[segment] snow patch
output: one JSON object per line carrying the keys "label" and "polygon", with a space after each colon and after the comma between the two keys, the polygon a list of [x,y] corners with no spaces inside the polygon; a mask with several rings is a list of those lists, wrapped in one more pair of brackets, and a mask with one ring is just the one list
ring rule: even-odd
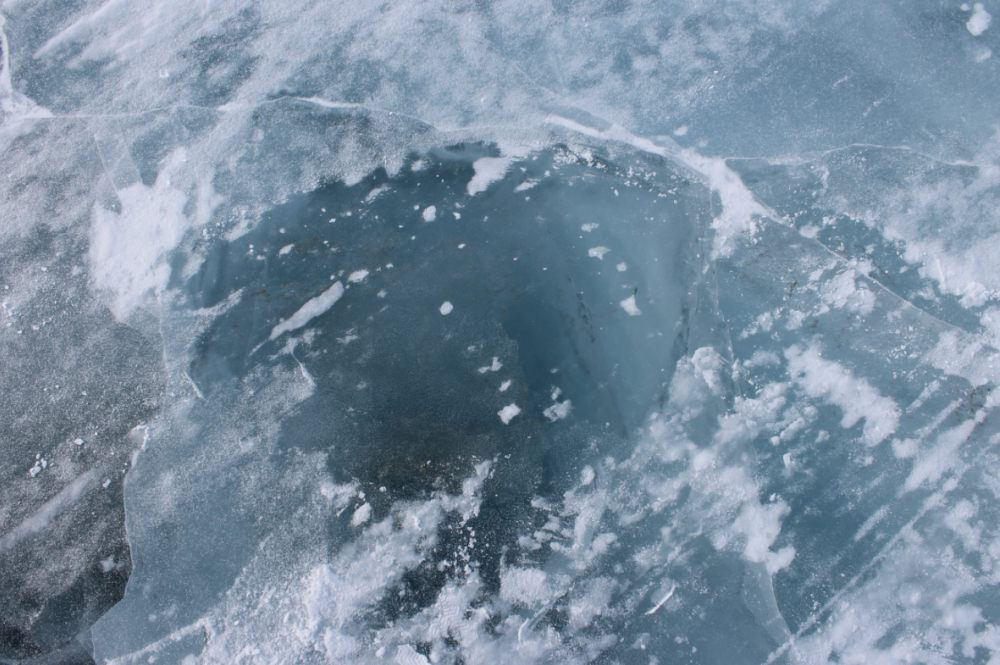
{"label": "snow patch", "polygon": [[[98,203],[93,206],[90,234],[89,258],[95,288],[115,294],[111,308],[118,320],[123,320],[149,296],[155,296],[166,288],[171,270],[167,260],[168,253],[175,248],[193,224],[184,211],[190,198],[171,184],[186,160],[184,150],[178,150],[168,157],[153,186],[148,187],[137,181],[117,191],[121,212],[109,210]],[[195,222],[205,223],[216,203],[213,196],[199,196]]]}
{"label": "snow patch", "polygon": [[547,601],[551,594],[548,584],[547,575],[544,571],[533,568],[522,568],[510,567],[501,573],[501,585],[500,596],[505,602],[533,607],[541,605]]}
{"label": "snow patch", "polygon": [[858,378],[839,364],[822,358],[815,346],[803,351],[797,346],[792,346],[784,352],[789,364],[789,373],[796,382],[812,398],[822,397],[829,403],[839,407],[844,413],[840,426],[850,429],[864,417],[863,439],[868,446],[875,446],[896,431],[901,413],[893,400],[883,396],[863,378]]}

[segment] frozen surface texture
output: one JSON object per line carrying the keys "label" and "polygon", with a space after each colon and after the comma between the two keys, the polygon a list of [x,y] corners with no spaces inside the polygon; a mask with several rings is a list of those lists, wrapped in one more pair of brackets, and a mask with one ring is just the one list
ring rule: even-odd
{"label": "frozen surface texture", "polygon": [[0,2],[0,662],[65,663],[1000,663],[1000,333],[1000,46],[993,2],[624,2],[330,3],[233,0]]}

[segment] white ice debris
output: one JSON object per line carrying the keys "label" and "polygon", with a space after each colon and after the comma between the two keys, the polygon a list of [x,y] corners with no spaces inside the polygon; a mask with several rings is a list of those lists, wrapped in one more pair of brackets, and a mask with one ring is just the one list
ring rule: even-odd
{"label": "white ice debris", "polygon": [[389,185],[382,185],[372,189],[366,196],[363,201],[366,203],[369,203],[377,198],[381,194],[390,190]]}
{"label": "white ice debris", "polygon": [[320,295],[308,301],[288,319],[280,323],[272,329],[269,339],[274,340],[282,334],[303,327],[314,318],[321,315],[327,311],[343,296],[344,286],[338,281]]}
{"label": "white ice debris", "polygon": [[443,315],[447,315],[451,313],[454,309],[453,305],[448,301],[444,301],[439,308],[440,313]]}
{"label": "white ice debris", "polygon": [[351,520],[352,526],[359,526],[369,520],[372,512],[372,507],[370,503],[364,503],[354,511]]}
{"label": "white ice debris", "polygon": [[602,261],[604,255],[610,251],[610,249],[606,247],[602,246],[598,246],[588,250],[588,256],[597,258]]}
{"label": "white ice debris", "polygon": [[369,271],[365,269],[361,269],[353,272],[349,274],[348,278],[348,282],[353,283],[361,282],[369,275]]}
{"label": "white ice debris", "polygon": [[594,230],[600,226],[596,223],[586,223],[581,226],[581,230],[585,232],[590,232]]}
{"label": "white ice debris", "polygon": [[631,316],[636,316],[641,314],[641,310],[637,307],[634,294],[628,298],[620,302],[620,305],[625,312]]}
{"label": "white ice debris", "polygon": [[278,257],[289,254],[294,248],[294,244],[288,244],[280,249],[278,253]]}
{"label": "white ice debris", "polygon": [[627,264],[624,262],[622,262],[618,264],[617,263],[616,268],[618,272],[625,272],[628,268]]}
{"label": "white ice debris", "polygon": [[509,380],[504,380],[506,381],[503,381],[499,389],[500,392],[504,392],[508,389],[509,389],[513,381]]}
{"label": "white ice debris", "polygon": [[469,182],[467,186],[467,193],[472,196],[486,190],[490,184],[504,177],[512,161],[510,157],[485,157],[477,160],[472,164],[475,171],[473,178]]}
{"label": "white ice debris", "polygon": [[497,412],[503,424],[507,425],[515,417],[522,411],[516,404],[512,403],[504,407],[499,411]]}
{"label": "white ice debris", "polygon": [[497,357],[493,357],[491,365],[481,367],[477,370],[479,374],[484,374],[488,372],[497,372],[503,367],[503,363],[501,363]]}
{"label": "white ice debris", "polygon": [[501,588],[500,597],[507,602],[532,607],[539,606],[549,599],[551,592],[548,586],[546,573],[536,568],[523,568],[511,567],[502,571],[500,577]]}
{"label": "white ice debris", "polygon": [[558,402],[552,405],[543,411],[543,415],[552,422],[564,419],[569,415],[572,409],[572,405],[570,400],[566,400],[561,403]]}
{"label": "white ice debris", "polygon": [[435,220],[436,216],[436,206],[432,205],[423,210],[422,217],[425,222],[431,222]]}
{"label": "white ice debris", "polygon": [[992,17],[985,9],[983,3],[975,3],[973,6],[973,14],[967,22],[966,27],[973,36],[978,36],[988,29],[992,21]]}

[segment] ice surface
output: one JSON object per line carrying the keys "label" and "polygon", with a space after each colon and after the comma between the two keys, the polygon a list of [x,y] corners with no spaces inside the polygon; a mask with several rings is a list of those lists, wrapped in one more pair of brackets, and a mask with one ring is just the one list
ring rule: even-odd
{"label": "ice surface", "polygon": [[993,662],[1000,659],[1000,432],[995,421],[1000,375],[1000,154],[997,7],[989,2],[588,2],[551,5],[495,0],[470,5],[221,1],[0,3],[0,446],[0,662],[677,663]]}

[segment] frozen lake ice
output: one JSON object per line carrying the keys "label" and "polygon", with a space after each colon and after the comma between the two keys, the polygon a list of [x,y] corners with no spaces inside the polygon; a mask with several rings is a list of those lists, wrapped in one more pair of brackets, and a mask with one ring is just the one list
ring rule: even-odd
{"label": "frozen lake ice", "polygon": [[217,0],[165,3],[106,0],[40,3],[0,0],[0,447],[0,662],[39,663],[988,663],[1000,660],[1000,431],[993,411],[1000,403],[1000,141],[996,11],[991,3],[744,2],[365,4]]}

